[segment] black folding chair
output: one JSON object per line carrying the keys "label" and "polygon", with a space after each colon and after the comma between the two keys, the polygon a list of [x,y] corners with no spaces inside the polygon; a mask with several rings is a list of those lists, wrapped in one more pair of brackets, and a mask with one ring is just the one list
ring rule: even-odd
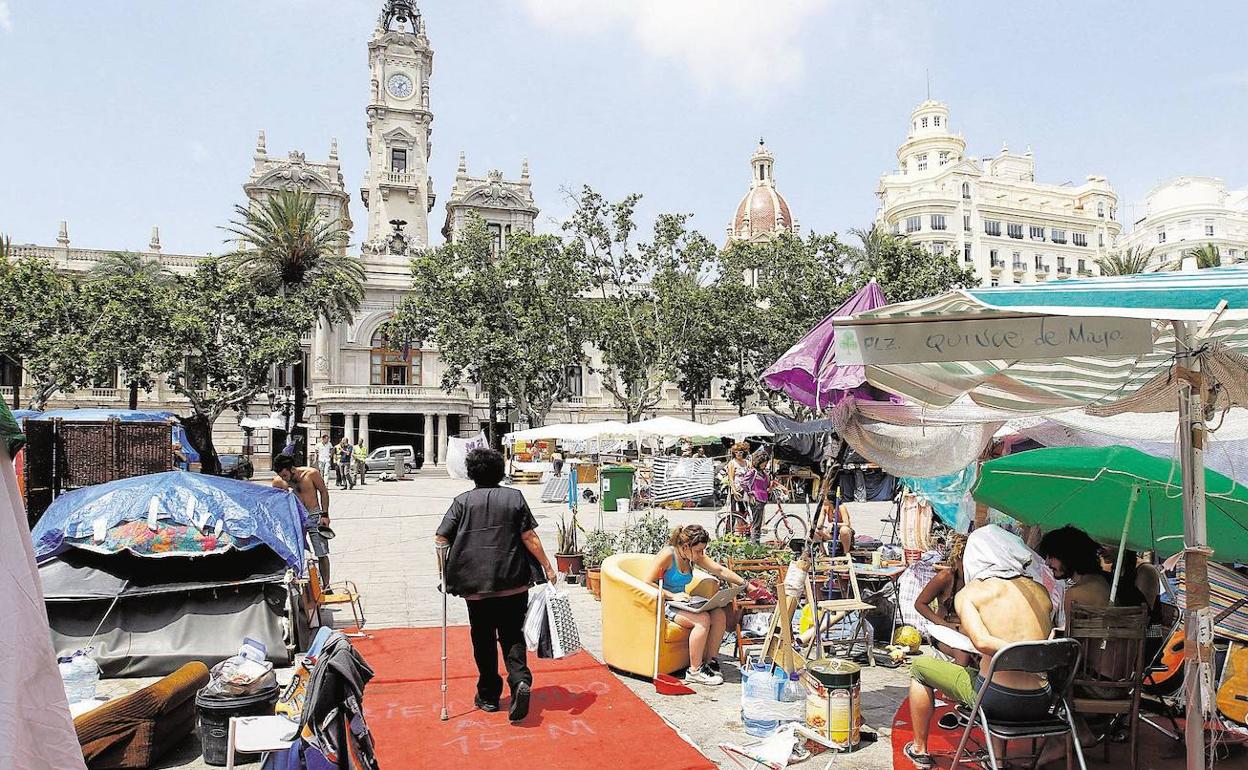
{"label": "black folding chair", "polygon": [[[1043,748],[1036,745],[1047,737],[1066,736],[1067,769],[1071,770],[1071,748],[1078,757],[1081,770],[1087,770],[1069,703],[1072,686],[1082,648],[1077,640],[1065,638],[1012,644],[1000,649],[994,656],[971,709],[959,708],[965,727],[950,769],[958,769],[973,728],[978,725],[983,732],[989,761],[993,770],[1000,770],[992,739],[1010,740],[1032,740],[1033,748],[1031,767],[1035,768]],[[1052,696],[1047,719],[1024,722],[1017,722],[988,718],[982,707],[982,701],[995,673],[1009,671],[1047,676]]]}

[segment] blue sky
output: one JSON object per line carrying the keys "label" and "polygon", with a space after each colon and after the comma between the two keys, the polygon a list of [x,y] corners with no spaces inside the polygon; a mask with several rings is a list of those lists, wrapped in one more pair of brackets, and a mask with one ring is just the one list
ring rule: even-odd
{"label": "blue sky", "polygon": [[[1234,187],[1248,186],[1248,157],[1242,142],[1248,120],[1248,67],[1241,53],[1248,3],[1052,2],[1038,3],[787,0],[422,0],[434,50],[432,172],[439,201],[431,219],[436,234],[460,149],[475,174],[495,167],[514,177],[529,157],[544,230],[552,230],[568,210],[563,190],[589,183],[611,197],[643,192],[643,218],[663,210],[694,213],[694,225],[717,240],[748,183],[748,158],[761,134],[777,156],[775,178],[805,230],[840,231],[870,224],[879,174],[891,168],[911,110],[924,96],[927,70],[933,96],[951,104],[953,127],[965,134],[972,156],[1033,146],[1039,180],[1057,183],[1106,174],[1123,199],[1123,221],[1153,185],[1179,173],[1221,176]],[[0,228],[18,243],[53,243],[59,220],[68,219],[73,246],[145,249],[152,224],[160,226],[166,252],[222,251],[222,225],[242,198],[257,129],[266,129],[270,155],[298,148],[319,161],[337,136],[356,223],[366,220],[358,192],[365,161],[366,44],[382,0],[92,0],[0,0]]]}

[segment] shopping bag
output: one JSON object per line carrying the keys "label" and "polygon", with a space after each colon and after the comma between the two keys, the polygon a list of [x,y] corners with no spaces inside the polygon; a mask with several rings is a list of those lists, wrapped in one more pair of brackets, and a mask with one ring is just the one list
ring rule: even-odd
{"label": "shopping bag", "polygon": [[547,621],[547,593],[550,585],[544,585],[530,592],[524,625],[524,632],[527,650],[534,652],[538,650],[543,628]]}
{"label": "shopping bag", "polygon": [[547,585],[546,590],[546,606],[553,658],[562,658],[573,654],[582,648],[578,631],[567,594],[552,585]]}

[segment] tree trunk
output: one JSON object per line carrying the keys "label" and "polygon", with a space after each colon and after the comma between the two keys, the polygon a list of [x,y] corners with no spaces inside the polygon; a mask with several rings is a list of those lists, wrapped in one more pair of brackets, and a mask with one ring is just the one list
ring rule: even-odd
{"label": "tree trunk", "polygon": [[200,455],[201,471],[207,475],[217,475],[220,470],[220,462],[213,442],[212,429],[212,421],[205,415],[195,413],[182,419],[181,423],[191,444]]}
{"label": "tree trunk", "polygon": [[139,387],[137,381],[131,381],[129,384],[129,409],[135,412],[138,408],[138,393]]}
{"label": "tree trunk", "polygon": [[690,421],[696,421],[696,410],[697,402],[696,398],[690,400]]}
{"label": "tree trunk", "polygon": [[500,446],[496,434],[497,412],[497,402],[495,393],[492,386],[487,386],[486,390],[489,403],[489,418],[487,434],[487,439],[490,447],[497,450]]}
{"label": "tree trunk", "polygon": [[17,384],[13,386],[12,408],[14,410],[20,409],[20,395],[21,383],[20,378]]}
{"label": "tree trunk", "polygon": [[[302,349],[293,367],[292,376],[294,383],[294,395],[293,418],[291,429],[292,434],[296,436],[303,435],[305,439],[303,443],[304,448],[308,446],[306,434],[302,434],[300,426],[303,421],[305,404],[305,372],[304,359]],[[298,455],[298,443],[296,443],[296,455]]]}

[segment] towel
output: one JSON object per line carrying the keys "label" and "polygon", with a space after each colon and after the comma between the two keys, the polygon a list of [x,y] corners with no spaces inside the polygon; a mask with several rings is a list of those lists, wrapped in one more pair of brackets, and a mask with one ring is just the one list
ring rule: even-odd
{"label": "towel", "polygon": [[987,525],[974,530],[968,537],[963,558],[964,575],[967,582],[978,579],[997,578],[1009,579],[1025,575],[1041,583],[1040,570],[1032,552],[1018,536],[996,525]]}

